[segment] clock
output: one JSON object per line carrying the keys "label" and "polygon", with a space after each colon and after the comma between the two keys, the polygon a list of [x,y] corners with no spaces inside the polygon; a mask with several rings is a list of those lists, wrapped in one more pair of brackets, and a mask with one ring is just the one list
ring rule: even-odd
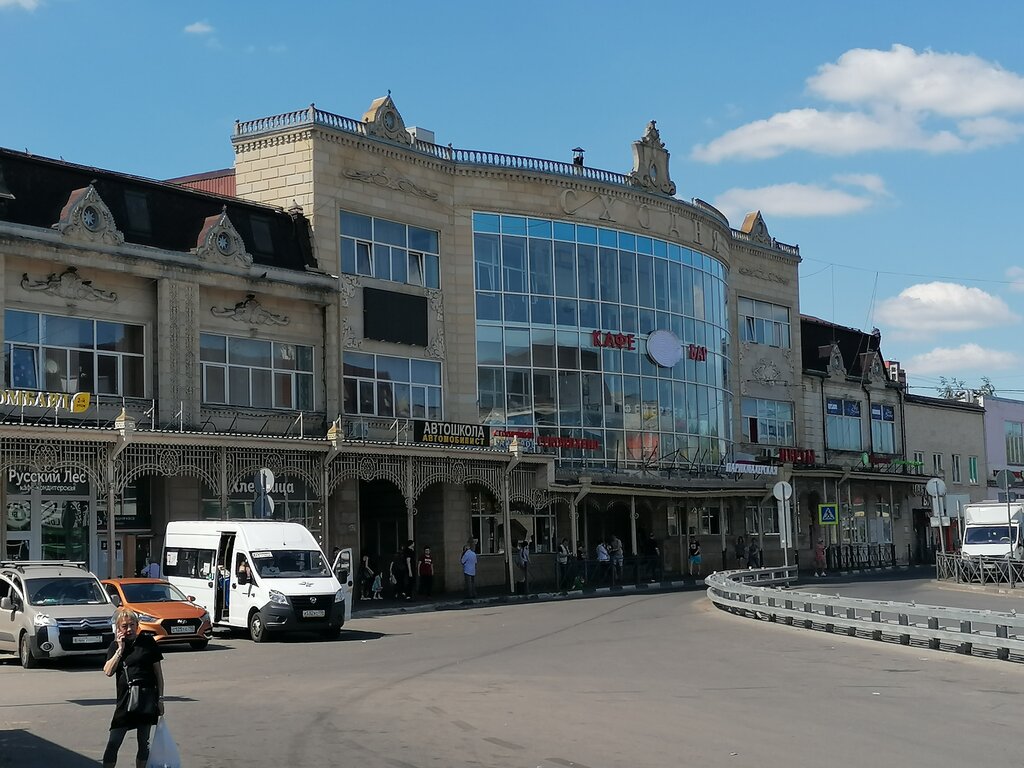
{"label": "clock", "polygon": [[395,130],[397,123],[397,117],[393,110],[386,110],[382,116],[382,122],[386,130],[391,131]]}
{"label": "clock", "polygon": [[217,234],[216,239],[216,246],[221,253],[225,255],[230,255],[233,249],[232,239],[227,232],[222,231]]}
{"label": "clock", "polygon": [[92,206],[86,206],[82,212],[82,222],[86,229],[94,232],[98,230],[100,226],[100,215],[97,209]]}

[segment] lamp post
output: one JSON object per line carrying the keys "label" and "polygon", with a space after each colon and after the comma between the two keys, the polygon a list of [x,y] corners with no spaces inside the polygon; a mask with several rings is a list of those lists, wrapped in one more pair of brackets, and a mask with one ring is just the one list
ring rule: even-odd
{"label": "lamp post", "polygon": [[784,556],[784,566],[788,568],[788,552],[791,536],[791,526],[789,510],[789,501],[792,497],[793,491],[792,485],[784,480],[774,484],[772,493],[778,504],[780,543]]}
{"label": "lamp post", "polygon": [[510,458],[504,474],[505,481],[503,490],[504,546],[506,558],[506,567],[510,589],[514,594],[515,588],[515,577],[513,569],[511,530],[510,486],[512,472],[521,460],[522,450],[518,437],[513,437],[508,446]]}

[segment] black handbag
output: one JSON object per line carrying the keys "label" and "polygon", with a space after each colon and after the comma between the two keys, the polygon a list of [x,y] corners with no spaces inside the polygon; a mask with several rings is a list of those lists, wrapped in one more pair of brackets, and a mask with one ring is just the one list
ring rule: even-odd
{"label": "black handbag", "polygon": [[138,681],[132,681],[128,676],[127,665],[124,665],[124,671],[128,686],[128,697],[125,712],[140,716],[159,717],[159,695],[156,687],[144,684]]}

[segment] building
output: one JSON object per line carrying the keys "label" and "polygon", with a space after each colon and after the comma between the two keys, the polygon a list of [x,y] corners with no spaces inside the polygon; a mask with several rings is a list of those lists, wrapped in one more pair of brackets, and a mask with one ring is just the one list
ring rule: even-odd
{"label": "building", "polygon": [[1009,492],[1017,498],[1024,496],[1024,401],[1016,400],[989,395],[979,395],[975,401],[985,409],[985,448],[988,472],[981,473],[988,500],[1007,501],[1007,492],[997,485],[997,475],[1003,471],[1009,472]]}
{"label": "building", "polygon": [[918,562],[929,561],[934,550],[943,546],[938,540],[938,528],[931,528],[933,503],[925,488],[928,478],[935,477],[942,479],[946,486],[945,511],[952,523],[945,530],[945,547],[949,552],[959,547],[961,511],[966,504],[986,500],[987,492],[986,409],[976,403],[951,399],[905,394],[906,441],[913,471],[920,476],[919,482],[912,487],[911,506],[913,537],[911,543],[912,559]]}
{"label": "building", "polygon": [[[720,212],[698,199],[677,199],[667,152],[654,121],[632,145],[632,171],[620,174],[586,166],[581,150],[570,163],[449,147],[422,128],[407,127],[390,96],[376,100],[360,120],[310,108],[236,124],[234,173],[218,171],[161,183],[6,151],[0,154],[0,248],[3,279],[6,409],[0,420],[9,525],[2,531],[7,554],[83,557],[103,571],[105,547],[130,551],[113,570],[130,569],[158,548],[166,520],[252,514],[255,474],[264,467],[277,474],[275,515],[304,520],[328,547],[348,546],[386,560],[409,538],[432,545],[440,586],[461,583],[458,557],[468,539],[480,549],[480,582],[505,585],[514,577],[509,551],[516,540],[531,541],[539,578],[553,573],[555,543],[563,537],[590,554],[599,539],[617,534],[634,553],[650,534],[660,541],[667,568],[681,570],[688,536],[701,539],[713,566],[733,536],[754,533],[780,561],[772,488],[809,442],[800,391],[803,383],[796,247],[775,241],[756,211],[735,230]],[[83,366],[79,337],[48,338],[49,324],[92,324],[91,369]],[[58,469],[84,479],[64,496],[45,484]],[[98,341],[112,323],[124,328],[114,340]],[[65,543],[51,546],[48,527],[61,528]]]}

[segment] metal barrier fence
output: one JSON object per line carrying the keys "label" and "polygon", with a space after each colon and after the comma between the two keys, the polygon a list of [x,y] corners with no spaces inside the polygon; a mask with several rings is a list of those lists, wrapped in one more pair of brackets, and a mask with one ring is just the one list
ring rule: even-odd
{"label": "metal barrier fence", "polygon": [[954,581],[959,583],[996,584],[1005,585],[1013,588],[1024,585],[1024,560],[1013,559],[1005,557],[973,556],[964,556],[958,553],[935,555],[937,580]]}
{"label": "metal barrier fence", "polygon": [[971,655],[977,647],[990,652],[1000,659],[1008,660],[1012,652],[1018,661],[1024,661],[1024,615],[1000,612],[841,597],[779,589],[778,585],[792,584],[796,577],[796,567],[715,573],[705,579],[708,597],[717,607],[734,613],[831,633],[841,631],[850,636],[910,645],[915,642],[935,650],[946,650]]}
{"label": "metal barrier fence", "polygon": [[830,570],[851,570],[880,567],[890,567],[897,564],[895,544],[843,544],[841,545],[832,545],[826,548],[826,564]]}

